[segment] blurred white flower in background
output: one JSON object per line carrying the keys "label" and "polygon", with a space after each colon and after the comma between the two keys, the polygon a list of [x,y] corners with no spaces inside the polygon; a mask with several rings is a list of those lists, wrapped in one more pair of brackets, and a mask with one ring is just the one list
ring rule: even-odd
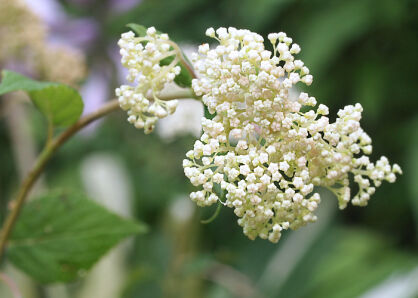
{"label": "blurred white flower in background", "polygon": [[[176,137],[190,135],[196,137],[200,137],[202,130],[201,119],[204,115],[204,107],[202,103],[194,99],[188,99],[184,100],[180,100],[176,112],[168,117],[160,120],[157,124],[156,130],[158,135],[167,142],[173,141]],[[196,51],[197,45],[183,44],[181,48],[185,56],[189,59],[192,53]],[[163,92],[168,89],[172,90],[181,89],[176,84],[168,84]]]}
{"label": "blurred white flower in background", "polygon": [[[83,114],[85,115],[95,111],[109,98],[109,82],[110,74],[106,73],[106,69],[102,69],[102,67],[96,67],[95,69],[91,70],[87,79],[81,88],[80,92],[84,101],[84,107]],[[99,119],[99,120],[92,123],[80,132],[84,135],[90,135],[99,126],[103,119]]]}
{"label": "blurred white flower in background", "polygon": [[[113,155],[104,153],[96,153],[82,161],[81,172],[81,176],[87,193],[90,197],[110,210],[124,217],[131,216],[133,192],[128,173],[119,161]],[[129,242],[123,242],[115,248],[110,251],[106,256],[99,261],[86,277],[86,280],[77,298],[89,298],[93,297],[108,298],[120,297],[121,292],[126,276],[126,258],[127,252],[130,248]]]}
{"label": "blurred white flower in background", "polygon": [[185,194],[177,197],[173,199],[171,204],[169,208],[169,212],[172,219],[177,223],[185,223],[192,218],[195,211],[195,206],[190,200],[187,194]]}
{"label": "blurred white flower in background", "polygon": [[159,136],[163,139],[168,142],[173,141],[176,137],[180,136],[191,135],[198,138],[201,134],[202,129],[201,124],[201,119],[204,115],[204,111],[203,104],[199,101],[192,99],[186,99],[180,101],[176,111],[174,114],[162,119],[158,122],[156,130]]}
{"label": "blurred white flower in background", "polygon": [[59,20],[66,19],[67,17],[60,4],[55,0],[36,0],[38,1],[25,0],[26,5],[35,13],[41,18],[48,24],[51,25]]}
{"label": "blurred white flower in background", "polygon": [[297,101],[299,97],[301,92],[298,88],[297,86],[291,86],[293,87],[289,89],[288,98],[291,101]]}
{"label": "blurred white flower in background", "polygon": [[380,284],[371,289],[361,296],[361,298],[391,298],[395,297],[400,298],[413,298],[417,297],[418,293],[418,266],[409,272],[402,274],[394,274],[385,280]]}
{"label": "blurred white flower in background", "polygon": [[126,217],[130,216],[133,193],[131,180],[129,174],[118,159],[112,153],[95,153],[83,160],[81,167],[81,176],[86,191],[89,197],[121,216]]}

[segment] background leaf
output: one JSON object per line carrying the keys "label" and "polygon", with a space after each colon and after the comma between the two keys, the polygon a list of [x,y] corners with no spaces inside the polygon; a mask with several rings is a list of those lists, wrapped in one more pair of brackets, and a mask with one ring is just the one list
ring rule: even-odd
{"label": "background leaf", "polygon": [[40,90],[46,87],[53,85],[58,85],[58,83],[43,82],[39,82],[31,79],[20,74],[12,71],[6,70],[2,70],[2,80],[0,86],[0,95],[15,91],[21,90],[29,92],[31,91]]}
{"label": "background leaf", "polygon": [[389,242],[381,235],[368,231],[352,228],[337,228],[333,227],[318,238],[316,242],[309,250],[309,255],[304,256],[296,269],[280,290],[280,297],[323,297],[342,298],[359,297],[373,286],[394,275],[404,273],[417,266],[417,257],[405,251],[393,249],[393,244]]}
{"label": "background leaf", "polygon": [[66,85],[58,83],[36,81],[14,72],[6,70],[2,71],[2,81],[0,85],[0,95],[11,92],[21,90],[27,92],[37,108],[47,117],[52,124],[59,126],[67,126],[72,124],[80,118],[83,110],[83,102],[79,93],[74,89]]}
{"label": "background leaf", "polygon": [[[131,24],[127,24],[126,26],[134,31],[139,37],[143,37],[147,35],[146,34],[147,28],[145,26],[133,23],[129,23]],[[161,34],[161,32],[157,31],[157,33]]]}
{"label": "background leaf", "polygon": [[13,264],[42,283],[61,282],[70,281],[78,277],[80,272],[89,268],[112,247],[125,237],[135,234],[145,232],[145,226],[141,224],[119,217],[94,202],[79,194],[60,192],[43,197],[30,203],[25,206],[13,232],[10,243],[8,255]]}
{"label": "background leaf", "polygon": [[[189,71],[187,69],[183,64],[184,63],[178,63],[177,65],[181,67],[180,73],[175,77],[174,82],[179,86],[184,88],[191,87],[192,80],[193,78]],[[168,65],[174,60],[174,56],[170,56],[160,61],[160,65]],[[183,52],[182,54],[184,58],[187,59]]]}

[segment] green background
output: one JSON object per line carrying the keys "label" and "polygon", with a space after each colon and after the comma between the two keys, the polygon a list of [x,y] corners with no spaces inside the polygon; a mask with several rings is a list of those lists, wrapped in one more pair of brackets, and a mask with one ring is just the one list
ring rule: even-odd
{"label": "green background", "polygon": [[[134,189],[134,216],[149,225],[148,235],[136,237],[128,258],[128,274],[121,297],[205,297],[209,298],[248,297],[253,290],[258,297],[359,297],[368,291],[415,273],[414,283],[418,284],[417,270],[418,266],[418,86],[417,81],[418,59],[418,1],[396,0],[229,0],[146,0],[122,15],[115,15],[106,9],[105,1],[91,1],[90,6],[79,6],[62,0],[69,15],[94,17],[100,24],[101,35],[87,55],[89,64],[108,63],[109,56],[102,48],[115,43],[127,23],[135,22],[167,32],[173,40],[185,44],[197,44],[208,41],[204,34],[207,27],[231,26],[249,29],[265,36],[271,32],[285,31],[302,49],[300,56],[314,76],[314,84],[305,90],[330,107],[330,116],[346,105],[360,102],[364,108],[362,126],[373,139],[373,161],[383,154],[402,166],[404,173],[395,184],[384,183],[377,191],[366,208],[352,207],[337,212],[337,200],[325,191],[318,222],[307,228],[285,233],[278,245],[262,240],[249,241],[243,234],[232,211],[224,208],[215,221],[207,225],[200,224],[200,220],[208,217],[214,212],[213,208],[197,209],[193,217],[185,223],[174,222],[169,213],[174,198],[194,190],[183,173],[181,162],[194,141],[192,137],[180,137],[169,144],[154,134],[147,136],[126,122],[124,113],[117,113],[107,118],[93,134],[72,139],[56,156],[47,168],[46,179],[48,187],[83,188],[80,175],[80,162],[95,152],[105,152],[114,155],[127,170]],[[11,142],[4,119],[0,119],[0,196],[3,216],[8,199],[17,188],[18,179],[11,149]],[[44,123],[38,112],[30,109],[32,133],[40,147],[44,138]],[[417,291],[405,297],[418,297]],[[109,84],[109,90],[113,90],[117,84]]]}

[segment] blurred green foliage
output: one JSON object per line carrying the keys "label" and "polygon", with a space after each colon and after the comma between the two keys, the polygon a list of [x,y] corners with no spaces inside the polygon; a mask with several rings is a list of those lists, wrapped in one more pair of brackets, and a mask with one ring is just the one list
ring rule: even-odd
{"label": "blurred green foliage", "polygon": [[[256,286],[274,256],[297,233],[303,233],[303,229],[286,233],[277,246],[262,240],[250,241],[242,233],[231,210],[223,209],[217,219],[209,225],[201,225],[199,221],[210,216],[217,207],[200,210],[187,224],[178,226],[170,222],[169,208],[175,197],[193,190],[182,173],[181,160],[194,141],[191,137],[180,138],[169,144],[154,134],[147,136],[126,123],[124,114],[115,114],[108,118],[94,134],[72,140],[57,155],[47,169],[48,185],[81,188],[79,166],[83,158],[94,152],[110,152],[118,156],[128,170],[134,186],[135,202],[134,215],[149,225],[150,234],[138,238],[130,258],[130,272],[123,294],[123,298],[146,297],[205,297],[210,298],[237,297],[236,281],[228,285],[221,284],[215,277],[225,271],[238,282],[238,287],[249,286],[257,291],[259,297],[357,297],[377,286],[393,275],[406,273],[418,266],[418,85],[416,81],[418,65],[418,1],[412,0],[175,0],[144,0],[135,8],[121,15],[115,16],[101,8],[93,10],[62,1],[74,16],[93,16],[100,21],[103,33],[91,53],[90,61],[108,61],[107,53],[99,50],[102,44],[115,44],[119,34],[127,29],[125,25],[133,22],[156,27],[181,43],[194,44],[208,41],[204,34],[207,27],[230,26],[250,29],[264,35],[285,30],[302,49],[301,57],[314,76],[314,84],[306,90],[329,107],[331,116],[345,105],[360,102],[364,108],[362,124],[373,140],[374,152],[372,159],[384,155],[402,166],[404,173],[395,184],[382,184],[366,208],[350,207],[334,215],[311,243],[299,243],[307,246],[305,254],[283,256],[298,261],[288,268],[278,268],[277,279],[285,281],[271,293]],[[2,124],[0,128],[0,194],[3,207],[15,188],[17,181],[6,127]],[[44,124],[33,114],[33,132],[41,145],[43,135],[39,133]],[[216,264],[223,264],[232,271],[224,269]],[[337,202],[326,197],[335,207]]]}

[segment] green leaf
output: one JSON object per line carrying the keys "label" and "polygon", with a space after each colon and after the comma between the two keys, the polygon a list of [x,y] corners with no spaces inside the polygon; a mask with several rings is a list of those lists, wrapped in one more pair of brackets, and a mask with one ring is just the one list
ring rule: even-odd
{"label": "green leaf", "polygon": [[210,119],[210,120],[214,118],[216,115],[216,113],[212,114],[209,111],[206,105],[204,105],[204,116],[206,119]]}
{"label": "green leaf", "polygon": [[57,192],[40,198],[29,203],[23,208],[22,213],[16,225],[10,240],[8,256],[13,264],[40,282],[44,283],[61,282],[67,282],[76,279],[82,271],[88,269],[113,246],[126,237],[135,234],[144,233],[146,229],[144,225],[118,216],[80,194],[63,192]]}
{"label": "green leaf", "polygon": [[67,126],[76,122],[81,116],[83,109],[83,102],[79,93],[74,89],[64,84],[48,82],[41,82],[33,80],[15,72],[4,70],[2,73],[2,81],[0,85],[0,95],[19,90],[27,92],[34,104],[49,120],[53,125],[60,126]]}
{"label": "green leaf", "polygon": [[[180,74],[176,76],[175,80],[174,80],[177,85],[184,88],[191,88],[192,84],[193,77],[192,75],[185,65],[181,63],[180,65],[181,69]],[[183,51],[181,51],[183,57],[186,63],[190,66],[192,65],[192,64],[187,57]]]}
{"label": "green leaf", "polygon": [[[192,76],[189,71],[184,65],[183,63],[178,63],[177,65],[181,67],[180,73],[175,77],[174,82],[179,86],[185,88],[191,87],[193,77]],[[160,65],[162,66],[164,65],[168,65],[174,60],[175,56],[170,56],[160,61]],[[182,54],[184,58],[187,59],[183,52]]]}
{"label": "green leaf", "polygon": [[[183,52],[181,53],[184,58],[185,62],[181,62],[177,64],[181,69],[180,73],[175,77],[174,82],[179,86],[184,88],[188,88],[192,86],[191,85],[193,77],[184,63],[189,63],[187,64],[191,65],[190,61],[189,61],[186,56]],[[137,24],[131,23],[127,25],[127,27],[133,30],[138,36],[138,37],[142,37],[146,36],[146,33],[147,29],[145,26]],[[175,56],[170,56],[160,61],[160,66],[168,65],[174,60]],[[157,34],[162,34],[162,32],[157,30]]]}
{"label": "green leaf", "polygon": [[6,70],[2,70],[2,80],[0,86],[0,95],[15,91],[21,90],[29,92],[31,91],[40,90],[46,87],[53,85],[57,85],[57,83],[44,82],[40,82],[33,80],[18,73],[12,71]]}
{"label": "green leaf", "polygon": [[131,24],[127,24],[126,26],[134,31],[139,37],[143,37],[147,35],[146,34],[147,28],[145,26],[133,23],[129,23]]}
{"label": "green leaf", "polygon": [[53,124],[59,126],[67,126],[76,122],[81,116],[83,109],[83,102],[78,92],[74,89],[65,85],[52,85],[43,89],[30,92],[29,95],[35,104],[46,116],[50,118]]}

